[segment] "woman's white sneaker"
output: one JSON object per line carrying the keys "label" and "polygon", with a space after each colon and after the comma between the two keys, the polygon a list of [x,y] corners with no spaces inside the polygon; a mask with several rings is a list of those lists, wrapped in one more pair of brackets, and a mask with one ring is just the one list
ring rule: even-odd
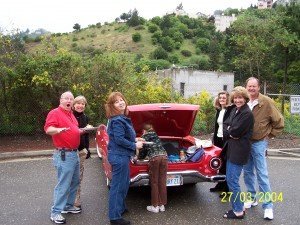
{"label": "woman's white sneaker", "polygon": [[271,208],[267,208],[269,209],[265,209],[264,212],[264,219],[271,220],[273,220],[274,216],[273,215],[273,209]]}
{"label": "woman's white sneaker", "polygon": [[249,209],[250,208],[258,205],[258,203],[256,199],[252,200],[244,202],[244,207],[245,209]]}
{"label": "woman's white sneaker", "polygon": [[150,205],[152,206],[147,206],[147,210],[151,212],[158,213],[159,211],[159,206],[153,207],[155,206]]}
{"label": "woman's white sneaker", "polygon": [[165,211],[165,207],[166,206],[163,205],[159,206],[159,210],[160,212],[164,212]]}

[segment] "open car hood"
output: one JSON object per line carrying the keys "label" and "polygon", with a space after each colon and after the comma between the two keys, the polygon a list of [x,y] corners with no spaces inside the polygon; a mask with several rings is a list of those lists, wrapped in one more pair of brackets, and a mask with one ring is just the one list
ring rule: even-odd
{"label": "open car hood", "polygon": [[198,105],[185,104],[165,103],[158,103],[154,104],[148,104],[134,105],[128,106],[129,114],[128,116],[131,118],[134,128],[138,136],[142,136],[142,129],[144,123],[149,123],[153,125],[154,129],[159,136],[165,136],[184,137],[190,134],[197,113],[199,109]]}

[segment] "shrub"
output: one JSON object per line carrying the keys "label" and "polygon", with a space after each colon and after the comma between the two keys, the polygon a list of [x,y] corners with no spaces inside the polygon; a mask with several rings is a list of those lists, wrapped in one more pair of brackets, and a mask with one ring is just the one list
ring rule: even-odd
{"label": "shrub", "polygon": [[200,56],[196,55],[198,56],[192,56],[190,60],[190,64],[192,64],[197,65],[197,69],[205,70],[209,69],[210,64],[210,60],[209,56],[205,55],[198,55]]}
{"label": "shrub", "polygon": [[160,28],[155,24],[151,23],[148,27],[148,31],[151,33],[157,32],[156,31]]}
{"label": "shrub", "polygon": [[168,61],[174,64],[180,63],[179,62],[179,56],[176,54],[171,55],[169,56]]}
{"label": "shrub", "polygon": [[183,50],[182,49],[181,54],[186,57],[189,57],[193,54],[188,50]]}
{"label": "shrub", "polygon": [[151,53],[150,54],[150,58],[155,59],[168,59],[168,53],[160,46],[158,47]]}
{"label": "shrub", "polygon": [[139,42],[141,39],[141,34],[137,32],[133,34],[132,35],[132,40],[135,42]]}
{"label": "shrub", "polygon": [[168,36],[164,37],[162,37],[160,42],[162,47],[166,50],[166,51],[171,52],[174,48],[175,43],[173,39]]}
{"label": "shrub", "polygon": [[215,110],[213,106],[213,99],[211,95],[206,91],[203,91],[190,97],[187,99],[187,103],[193,104],[200,105],[200,109],[198,114],[197,115],[194,126],[192,131],[193,135],[207,134],[212,133],[214,128]]}
{"label": "shrub", "polygon": [[154,71],[158,69],[165,69],[170,67],[170,62],[166,60],[160,59],[156,60],[154,59],[152,60],[140,60],[136,65],[136,71],[140,72],[143,68],[148,67],[150,71],[151,70]]}
{"label": "shrub", "polygon": [[77,37],[73,37],[72,41],[74,42],[78,41],[78,38]]}
{"label": "shrub", "polygon": [[146,28],[142,25],[139,25],[133,28],[136,30],[144,30]]}
{"label": "shrub", "polygon": [[34,42],[40,42],[42,40],[42,36],[37,36],[34,40]]}

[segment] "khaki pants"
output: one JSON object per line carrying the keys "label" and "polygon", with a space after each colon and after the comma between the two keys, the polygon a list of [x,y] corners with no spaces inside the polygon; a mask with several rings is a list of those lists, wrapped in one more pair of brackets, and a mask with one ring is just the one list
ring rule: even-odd
{"label": "khaki pants", "polygon": [[87,150],[86,149],[82,149],[84,150],[79,151],[80,167],[80,182],[78,187],[75,201],[74,206],[78,207],[81,206],[81,199],[80,201],[81,193],[81,185],[83,177],[84,167],[84,162],[86,158],[87,154]]}
{"label": "khaki pants", "polygon": [[167,201],[167,188],[166,184],[167,170],[167,164],[168,166],[167,157],[165,156],[158,156],[151,158],[149,162],[149,174],[150,178],[151,194],[151,203],[154,207],[164,205],[166,205]]}

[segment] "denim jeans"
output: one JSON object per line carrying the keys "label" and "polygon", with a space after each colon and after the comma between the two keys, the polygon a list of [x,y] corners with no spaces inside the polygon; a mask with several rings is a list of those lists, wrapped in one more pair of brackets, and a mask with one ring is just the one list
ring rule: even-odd
{"label": "denim jeans", "polygon": [[57,172],[57,178],[58,182],[54,190],[54,201],[53,205],[51,209],[51,214],[59,214],[65,209],[73,206],[75,201],[77,189],[79,184],[79,160],[77,152],[73,151],[71,152],[65,151],[65,161],[62,161],[61,156],[61,151],[55,151],[53,155],[53,162]]}
{"label": "denim jeans", "polygon": [[[266,140],[262,140],[262,141],[253,142],[251,147],[251,151],[250,156],[248,163],[244,166],[244,181],[247,188],[247,191],[251,193],[251,197],[254,198],[256,197],[256,191],[255,187],[256,181],[256,177],[257,175],[257,182],[258,180],[259,192],[262,194],[259,196],[265,197],[268,192],[271,194],[271,190],[269,180],[265,152],[266,154],[267,144],[268,144]],[[269,202],[265,201],[265,198],[262,198],[263,202],[264,202],[262,206],[264,209],[269,208],[273,208],[273,204],[270,200]],[[255,177],[254,168],[256,172],[257,173]]]}
{"label": "denim jeans", "polygon": [[226,176],[227,184],[229,188],[229,190],[232,194],[230,197],[229,201],[231,202],[232,208],[234,212],[242,212],[243,210],[243,203],[241,197],[241,190],[239,182],[239,178],[243,169],[243,165],[241,165],[235,164],[230,162],[230,160],[227,160],[226,171]]}
{"label": "denim jeans", "polygon": [[122,214],[126,208],[125,200],[126,198],[129,187],[130,182],[129,167],[130,158],[129,156],[109,154],[108,156],[108,160],[112,168],[112,179],[110,184],[109,197],[109,219],[112,220],[120,219]]}

